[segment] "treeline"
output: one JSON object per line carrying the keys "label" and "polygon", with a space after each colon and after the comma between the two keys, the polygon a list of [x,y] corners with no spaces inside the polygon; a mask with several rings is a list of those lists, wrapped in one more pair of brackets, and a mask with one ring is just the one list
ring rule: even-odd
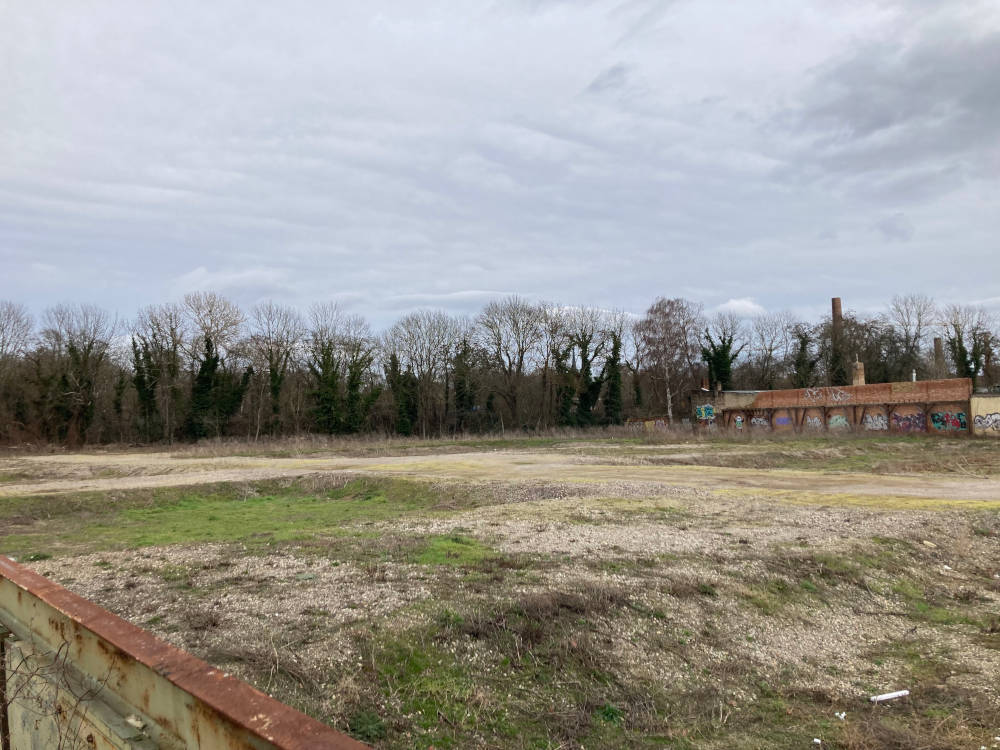
{"label": "treeline", "polygon": [[[975,378],[982,388],[1000,383],[1000,326],[981,309],[953,305],[942,308],[920,295],[893,298],[886,314],[867,316],[848,313],[836,329],[830,318],[809,322],[783,312],[746,318],[724,314],[706,317],[700,304],[684,299],[657,299],[640,318],[618,311],[533,303],[515,296],[491,301],[476,317],[458,317],[433,309],[408,314],[378,334],[361,317],[347,314],[334,304],[316,304],[305,313],[269,302],[245,311],[217,293],[189,293],[182,302],[148,306],[129,322],[93,305],[60,305],[46,310],[37,324],[23,305],[0,301],[0,442],[50,442],[71,445],[110,442],[156,443],[224,436],[253,438],[304,433],[348,434],[368,431],[425,436],[470,432],[616,424],[631,416],[666,416],[674,422],[689,417],[691,394],[711,383],[726,389],[766,389],[848,384],[854,358],[864,361],[868,383],[960,375]],[[943,356],[935,356],[933,338],[943,339]]]}

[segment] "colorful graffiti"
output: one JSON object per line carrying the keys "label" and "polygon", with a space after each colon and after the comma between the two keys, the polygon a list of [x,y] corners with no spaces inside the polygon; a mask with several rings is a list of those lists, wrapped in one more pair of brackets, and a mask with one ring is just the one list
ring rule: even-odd
{"label": "colorful graffiti", "polygon": [[840,388],[830,387],[832,388],[808,388],[804,390],[803,396],[804,400],[814,402],[831,401],[835,403],[840,403],[852,400],[853,394]]}
{"label": "colorful graffiti", "polygon": [[663,432],[669,430],[669,422],[664,418],[651,418],[647,419],[640,419],[630,420],[626,422],[626,428],[633,432]]}
{"label": "colorful graffiti", "polygon": [[893,426],[896,431],[905,433],[926,431],[926,415],[920,411],[915,413],[902,415],[895,413],[892,414],[892,420]]}
{"label": "colorful graffiti", "polygon": [[974,422],[975,428],[979,430],[991,430],[1000,432],[1000,413],[989,413],[991,414],[978,415],[975,417]]}
{"label": "colorful graffiti", "polygon": [[888,421],[886,415],[882,414],[866,414],[862,421],[864,428],[871,431],[888,431]]}
{"label": "colorful graffiti", "polygon": [[809,416],[805,416],[805,425],[807,429],[823,430],[823,423],[821,417]]}
{"label": "colorful graffiti", "polygon": [[780,426],[788,426],[792,425],[792,418],[785,416],[775,417],[774,420],[775,425]]}
{"label": "colorful graffiti", "polygon": [[835,414],[829,417],[828,425],[830,429],[849,429],[850,425],[845,415]]}
{"label": "colorful graffiti", "polygon": [[734,428],[738,430],[742,430],[744,425],[744,419],[742,415],[735,415],[733,422]]}
{"label": "colorful graffiti", "polygon": [[696,418],[703,421],[714,420],[715,414],[713,404],[706,404],[701,406],[696,406]]}
{"label": "colorful graffiti", "polygon": [[967,418],[964,412],[934,412],[930,414],[931,420],[931,424],[937,431],[959,431],[968,429]]}

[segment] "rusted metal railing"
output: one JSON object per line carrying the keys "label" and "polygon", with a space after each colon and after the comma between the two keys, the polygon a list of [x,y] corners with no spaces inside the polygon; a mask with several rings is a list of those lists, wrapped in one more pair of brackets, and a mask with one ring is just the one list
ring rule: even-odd
{"label": "rusted metal railing", "polygon": [[43,748],[130,750],[189,748],[276,750],[308,749],[357,750],[366,746],[310,718],[133,625],[9,559],[0,556],[0,635],[2,639],[3,679],[0,683],[0,749],[32,750]]}

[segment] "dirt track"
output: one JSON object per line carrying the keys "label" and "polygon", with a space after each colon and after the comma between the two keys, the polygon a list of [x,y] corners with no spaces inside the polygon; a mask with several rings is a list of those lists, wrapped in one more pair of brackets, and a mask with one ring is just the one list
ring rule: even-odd
{"label": "dirt track", "polygon": [[543,451],[497,451],[431,455],[364,458],[333,456],[282,458],[254,457],[182,457],[168,453],[96,453],[36,456],[0,459],[0,474],[14,478],[0,485],[0,497],[193,485],[221,482],[250,481],[325,473],[352,473],[449,480],[596,483],[623,480],[727,492],[758,494],[764,492],[818,502],[855,499],[866,503],[911,498],[925,504],[928,500],[993,508],[1000,500],[1000,482],[974,478],[953,478],[936,475],[899,476],[772,469],[754,469],[688,465],[624,465],[593,456],[567,455]]}

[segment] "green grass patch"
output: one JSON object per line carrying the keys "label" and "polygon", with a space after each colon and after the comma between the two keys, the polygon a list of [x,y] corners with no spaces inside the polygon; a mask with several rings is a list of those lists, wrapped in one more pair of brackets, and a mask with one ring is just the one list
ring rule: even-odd
{"label": "green grass patch", "polygon": [[941,605],[936,601],[928,597],[924,589],[917,583],[911,580],[904,579],[895,583],[892,587],[892,591],[903,599],[908,606],[912,619],[936,625],[951,625],[966,624],[982,628],[983,624],[980,620],[969,616],[963,613]]}
{"label": "green grass patch", "polygon": [[[95,507],[90,496],[57,499],[48,518],[40,518],[30,525],[11,525],[0,543],[0,553],[20,555],[40,549],[52,549],[52,554],[175,544],[242,541],[262,544],[307,540],[324,536],[359,532],[362,525],[421,515],[439,517],[475,504],[477,499],[459,489],[441,490],[424,483],[393,479],[362,479],[328,490],[309,493],[298,487],[262,486],[259,491],[233,486],[178,490],[143,491],[122,497],[116,503]],[[32,498],[22,502],[31,511],[38,499]],[[436,552],[444,559],[450,550],[439,547]],[[2,505],[9,507],[20,501],[7,499]],[[472,551],[455,542],[468,556]]]}
{"label": "green grass patch", "polygon": [[414,558],[415,562],[424,565],[473,566],[496,554],[494,550],[472,538],[458,534],[429,537]]}
{"label": "green grass patch", "polygon": [[794,585],[782,578],[772,578],[761,584],[751,586],[745,596],[748,602],[757,608],[765,615],[774,616],[781,614],[787,607],[799,600],[804,594],[800,587]]}

